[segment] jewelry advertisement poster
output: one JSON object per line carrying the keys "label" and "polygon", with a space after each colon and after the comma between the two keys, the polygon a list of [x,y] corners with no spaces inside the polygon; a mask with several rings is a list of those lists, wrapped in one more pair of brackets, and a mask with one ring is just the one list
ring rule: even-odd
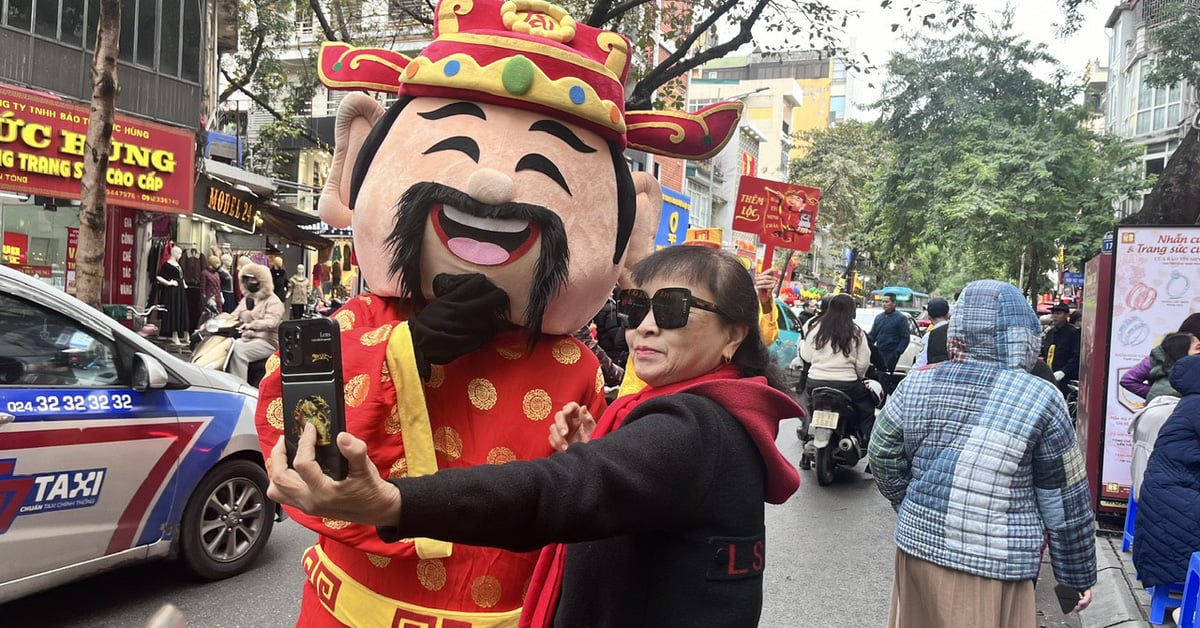
{"label": "jewelry advertisement poster", "polygon": [[1131,226],[1120,228],[1116,235],[1111,330],[1109,346],[1106,429],[1100,487],[1102,497],[1128,496],[1132,455],[1132,435],[1127,432],[1131,417],[1146,404],[1142,398],[1121,388],[1119,379],[1149,355],[1165,336],[1176,331],[1187,316],[1200,310],[1200,227]]}

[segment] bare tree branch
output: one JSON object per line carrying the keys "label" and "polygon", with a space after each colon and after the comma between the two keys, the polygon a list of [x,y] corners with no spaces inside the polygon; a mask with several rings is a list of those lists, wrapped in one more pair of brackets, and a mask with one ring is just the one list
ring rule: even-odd
{"label": "bare tree branch", "polygon": [[309,0],[310,7],[317,18],[323,33],[327,41],[342,41],[342,38],[340,38],[332,27],[320,3],[320,0]]}
{"label": "bare tree branch", "polygon": [[433,26],[434,22],[433,17],[434,7],[430,0],[425,0],[425,5],[427,9],[427,14],[420,13],[410,7],[407,3],[400,0],[389,0],[389,5],[398,9],[405,15],[417,22],[429,26]]}
{"label": "bare tree branch", "polygon": [[[259,96],[243,86],[239,86],[237,90],[244,94],[259,107],[280,122],[295,130],[302,137],[309,141],[322,150],[332,155],[333,148],[311,133],[307,127],[298,124],[292,119],[277,110]],[[227,81],[232,81],[226,70],[220,69]]]}
{"label": "bare tree branch", "polygon": [[248,61],[246,71],[242,73],[242,76],[236,79],[229,76],[227,72],[222,72],[225,77],[229,81],[229,85],[218,95],[217,103],[224,103],[234,92],[248,84],[256,74],[264,47],[265,37],[261,32],[256,35],[255,45]]}
{"label": "bare tree branch", "polygon": [[666,60],[660,63],[652,70],[636,85],[626,106],[626,110],[642,110],[650,108],[654,91],[671,80],[708,61],[722,57],[752,40],[752,29],[771,0],[757,0],[751,12],[741,21],[738,33],[734,38],[707,49],[684,61],[684,57],[699,38],[711,28],[719,18],[729,12],[738,4],[738,0],[727,0],[723,4],[716,8],[710,16],[696,26],[691,33]]}
{"label": "bare tree branch", "polygon": [[614,0],[596,0],[589,15],[583,22],[587,25],[599,28],[607,21],[607,17]]}
{"label": "bare tree branch", "polygon": [[[605,13],[597,26],[600,26],[620,17],[631,10],[652,1],[653,0],[628,0],[614,7],[613,7]],[[603,4],[611,5],[611,2],[604,1]],[[599,1],[596,6],[602,3]]]}

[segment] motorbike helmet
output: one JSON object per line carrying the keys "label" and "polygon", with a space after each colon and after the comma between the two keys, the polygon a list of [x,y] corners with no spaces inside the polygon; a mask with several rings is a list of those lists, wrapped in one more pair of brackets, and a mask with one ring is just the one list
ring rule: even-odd
{"label": "motorbike helmet", "polygon": [[876,402],[875,407],[878,409],[882,409],[886,403],[887,394],[881,383],[875,380],[869,379],[864,380],[864,385],[871,393]]}

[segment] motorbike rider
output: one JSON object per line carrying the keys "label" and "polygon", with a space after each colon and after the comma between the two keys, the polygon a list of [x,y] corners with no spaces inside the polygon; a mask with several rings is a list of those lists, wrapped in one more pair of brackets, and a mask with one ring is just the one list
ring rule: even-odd
{"label": "motorbike rider", "polygon": [[233,342],[227,371],[241,379],[247,380],[249,363],[267,358],[278,349],[278,328],[284,317],[285,309],[283,302],[274,294],[274,286],[270,271],[266,266],[249,262],[240,268],[239,280],[244,296],[232,314],[240,324],[241,336]]}
{"label": "motorbike rider", "polygon": [[[872,363],[870,348],[866,334],[855,322],[855,304],[852,296],[839,293],[831,298],[822,315],[814,320],[800,344],[800,358],[810,365],[806,385],[810,414],[812,391],[820,387],[830,387],[846,393],[853,403],[862,433],[869,434],[873,423],[876,398],[863,382]],[[808,432],[809,416],[802,419],[804,433]]]}

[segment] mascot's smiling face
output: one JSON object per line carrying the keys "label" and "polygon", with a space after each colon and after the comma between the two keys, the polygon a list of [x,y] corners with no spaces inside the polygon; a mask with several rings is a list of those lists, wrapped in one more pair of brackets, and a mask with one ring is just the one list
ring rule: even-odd
{"label": "mascot's smiling face", "polygon": [[[510,296],[509,320],[551,334],[571,333],[598,311],[615,281],[628,248],[638,259],[652,248],[657,186],[649,177],[638,177],[636,196],[633,181],[625,171],[622,186],[615,166],[626,167],[619,154],[615,162],[610,144],[590,130],[536,112],[477,102],[423,96],[401,103],[386,113],[370,98],[350,94],[343,102],[339,115],[334,189],[346,204],[322,201],[322,218],[335,227],[352,221],[356,251],[363,277],[373,292],[389,297],[419,290],[425,300],[433,299],[432,280],[439,274],[483,273]],[[634,203],[640,215],[635,229]]]}

